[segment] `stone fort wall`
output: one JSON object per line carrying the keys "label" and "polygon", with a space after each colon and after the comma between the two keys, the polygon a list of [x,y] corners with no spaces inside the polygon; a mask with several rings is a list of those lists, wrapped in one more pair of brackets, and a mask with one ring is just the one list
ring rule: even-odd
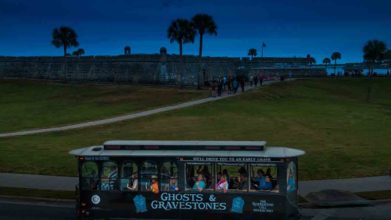
{"label": "stone fort wall", "polygon": [[[153,83],[160,84],[177,84],[182,80],[182,85],[193,86],[197,85],[197,81],[210,80],[228,74],[246,74],[258,72],[258,69],[264,67],[269,69],[263,74],[273,74],[289,66],[303,66],[306,62],[304,58],[259,58],[251,61],[247,59],[220,57],[204,57],[200,60],[197,56],[184,56],[181,61],[179,57],[174,55],[156,54],[145,55],[139,54],[134,55],[120,56],[95,56],[73,57],[8,57],[4,56],[0,57],[0,78],[19,78],[42,79],[67,81],[98,82],[132,83],[149,84]],[[295,73],[300,71],[300,67],[296,67],[299,68]],[[269,68],[272,66],[276,68]]]}

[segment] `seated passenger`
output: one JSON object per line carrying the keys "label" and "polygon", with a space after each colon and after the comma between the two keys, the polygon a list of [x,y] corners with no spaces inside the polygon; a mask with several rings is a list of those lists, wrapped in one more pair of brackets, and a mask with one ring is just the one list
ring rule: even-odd
{"label": "seated passenger", "polygon": [[138,178],[137,173],[134,173],[129,180],[129,183],[127,184],[127,188],[132,191],[137,191],[138,189]]}
{"label": "seated passenger", "polygon": [[204,179],[206,186],[210,186],[210,185],[212,181],[210,177],[211,177],[208,166],[204,165],[200,165],[197,170],[198,171],[196,171],[198,175],[202,175]]}
{"label": "seated passenger", "polygon": [[225,175],[226,176],[226,180],[229,184],[230,180],[230,177],[228,173],[227,169],[224,169],[222,173],[222,175]]}
{"label": "seated passenger", "polygon": [[219,181],[216,185],[216,190],[218,191],[222,191],[227,192],[228,188],[228,183],[226,179],[226,176],[224,175],[222,175]]}
{"label": "seated passenger", "polygon": [[229,181],[229,189],[239,189],[240,187],[240,177],[235,177],[230,180],[232,181]]}
{"label": "seated passenger", "polygon": [[178,191],[179,189],[177,185],[177,181],[176,177],[171,177],[170,180],[169,187],[169,191]]}
{"label": "seated passenger", "polygon": [[248,188],[248,181],[247,174],[243,173],[240,175],[239,182],[239,189],[242,190],[247,190]]}
{"label": "seated passenger", "polygon": [[157,176],[152,176],[152,180],[151,189],[152,192],[157,194],[158,192],[159,194],[159,185],[157,180]]}
{"label": "seated passenger", "polygon": [[257,171],[257,175],[258,177],[257,178],[258,180],[263,177],[265,176],[265,174],[263,170],[262,169],[258,169]]}
{"label": "seated passenger", "polygon": [[265,176],[267,177],[263,177],[259,183],[259,189],[262,190],[272,190],[272,184],[271,180],[269,176]]}
{"label": "seated passenger", "polygon": [[223,173],[219,172],[217,174],[217,181],[220,181],[222,174]]}
{"label": "seated passenger", "polygon": [[264,178],[264,173],[262,169],[258,169],[256,173],[257,173],[256,177],[253,177],[251,181],[252,183],[251,188],[259,189],[259,184],[262,180],[263,176]]}
{"label": "seated passenger", "polygon": [[194,190],[199,190],[197,191],[201,192],[205,189],[206,185],[204,178],[202,174],[199,174],[196,182],[193,187]]}

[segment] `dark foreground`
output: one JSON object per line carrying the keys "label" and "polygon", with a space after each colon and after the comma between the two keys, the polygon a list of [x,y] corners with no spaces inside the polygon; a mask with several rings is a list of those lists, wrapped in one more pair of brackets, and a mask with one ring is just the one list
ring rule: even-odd
{"label": "dark foreground", "polygon": [[5,220],[63,220],[76,219],[74,213],[74,208],[72,204],[68,203],[56,203],[36,202],[30,201],[26,202],[22,201],[8,200],[0,199],[0,219]]}
{"label": "dark foreground", "polygon": [[[4,199],[0,199],[0,220],[7,220],[61,220],[76,219],[74,213],[73,204],[68,202],[53,202],[49,203],[45,202],[28,201],[24,201]],[[328,209],[302,209],[301,212],[303,216],[303,219],[377,219],[391,219],[391,201],[387,203],[378,203],[373,206],[363,207],[330,208]]]}

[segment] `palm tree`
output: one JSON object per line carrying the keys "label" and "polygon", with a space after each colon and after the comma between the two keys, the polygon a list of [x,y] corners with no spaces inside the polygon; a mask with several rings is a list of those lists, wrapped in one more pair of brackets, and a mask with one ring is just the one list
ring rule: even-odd
{"label": "palm tree", "polygon": [[327,68],[327,65],[329,65],[331,62],[330,58],[324,58],[323,60],[323,64],[325,64]]}
{"label": "palm tree", "polygon": [[180,58],[182,58],[183,44],[191,42],[192,43],[194,42],[195,32],[195,31],[191,22],[185,19],[177,19],[173,21],[172,22],[168,29],[168,38],[170,39],[170,43],[177,42],[179,45],[179,50]]}
{"label": "palm tree", "polygon": [[327,68],[328,66],[331,62],[330,58],[327,58],[327,57],[323,59],[323,64],[325,64],[326,74],[327,72]]}
{"label": "palm tree", "polygon": [[[369,69],[368,74],[368,80],[370,77],[373,73],[374,65],[377,63],[381,63],[384,59],[386,55],[387,49],[387,47],[385,43],[381,41],[377,40],[370,40],[364,45],[363,49],[364,55],[364,59],[368,64]],[[369,102],[371,97],[372,85],[371,80],[369,80],[368,82],[367,97],[366,99],[368,103]]]}
{"label": "palm tree", "polygon": [[316,59],[309,54],[308,53],[306,57],[307,63],[311,68],[311,65],[316,63]]}
{"label": "palm tree", "polygon": [[251,48],[250,50],[249,48],[248,55],[249,57],[250,55],[252,59],[257,56],[257,50],[255,48]]}
{"label": "palm tree", "polygon": [[67,49],[73,47],[77,47],[79,44],[77,40],[77,35],[75,31],[72,28],[68,27],[62,26],[58,28],[55,28],[52,33],[52,44],[57,48],[63,47],[64,51],[64,56],[68,55],[67,54]]}
{"label": "palm tree", "polygon": [[341,53],[339,52],[333,52],[331,56],[331,60],[335,61],[334,62],[334,74],[336,74],[336,70],[337,60],[342,58]]}
{"label": "palm tree", "polygon": [[377,40],[372,40],[367,42],[363,48],[364,55],[364,59],[369,65],[369,75],[371,75],[373,71],[374,66],[376,63],[380,63],[386,58],[387,52],[387,47],[385,43],[381,41]]}
{"label": "palm tree", "polygon": [[79,56],[79,57],[85,54],[85,50],[81,48],[79,48],[79,49],[73,52],[72,55],[75,56]]}
{"label": "palm tree", "polygon": [[194,28],[198,33],[200,36],[199,55],[199,57],[202,57],[203,43],[203,38],[204,34],[217,35],[217,27],[213,19],[213,17],[207,14],[196,14],[192,19],[192,23]]}

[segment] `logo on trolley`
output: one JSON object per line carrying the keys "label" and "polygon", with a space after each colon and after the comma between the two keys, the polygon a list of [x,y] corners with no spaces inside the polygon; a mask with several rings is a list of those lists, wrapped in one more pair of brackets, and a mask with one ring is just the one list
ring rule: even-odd
{"label": "logo on trolley", "polygon": [[100,196],[95,194],[95,196],[94,194],[91,198],[91,202],[95,205],[98,205],[101,201],[101,200]]}

